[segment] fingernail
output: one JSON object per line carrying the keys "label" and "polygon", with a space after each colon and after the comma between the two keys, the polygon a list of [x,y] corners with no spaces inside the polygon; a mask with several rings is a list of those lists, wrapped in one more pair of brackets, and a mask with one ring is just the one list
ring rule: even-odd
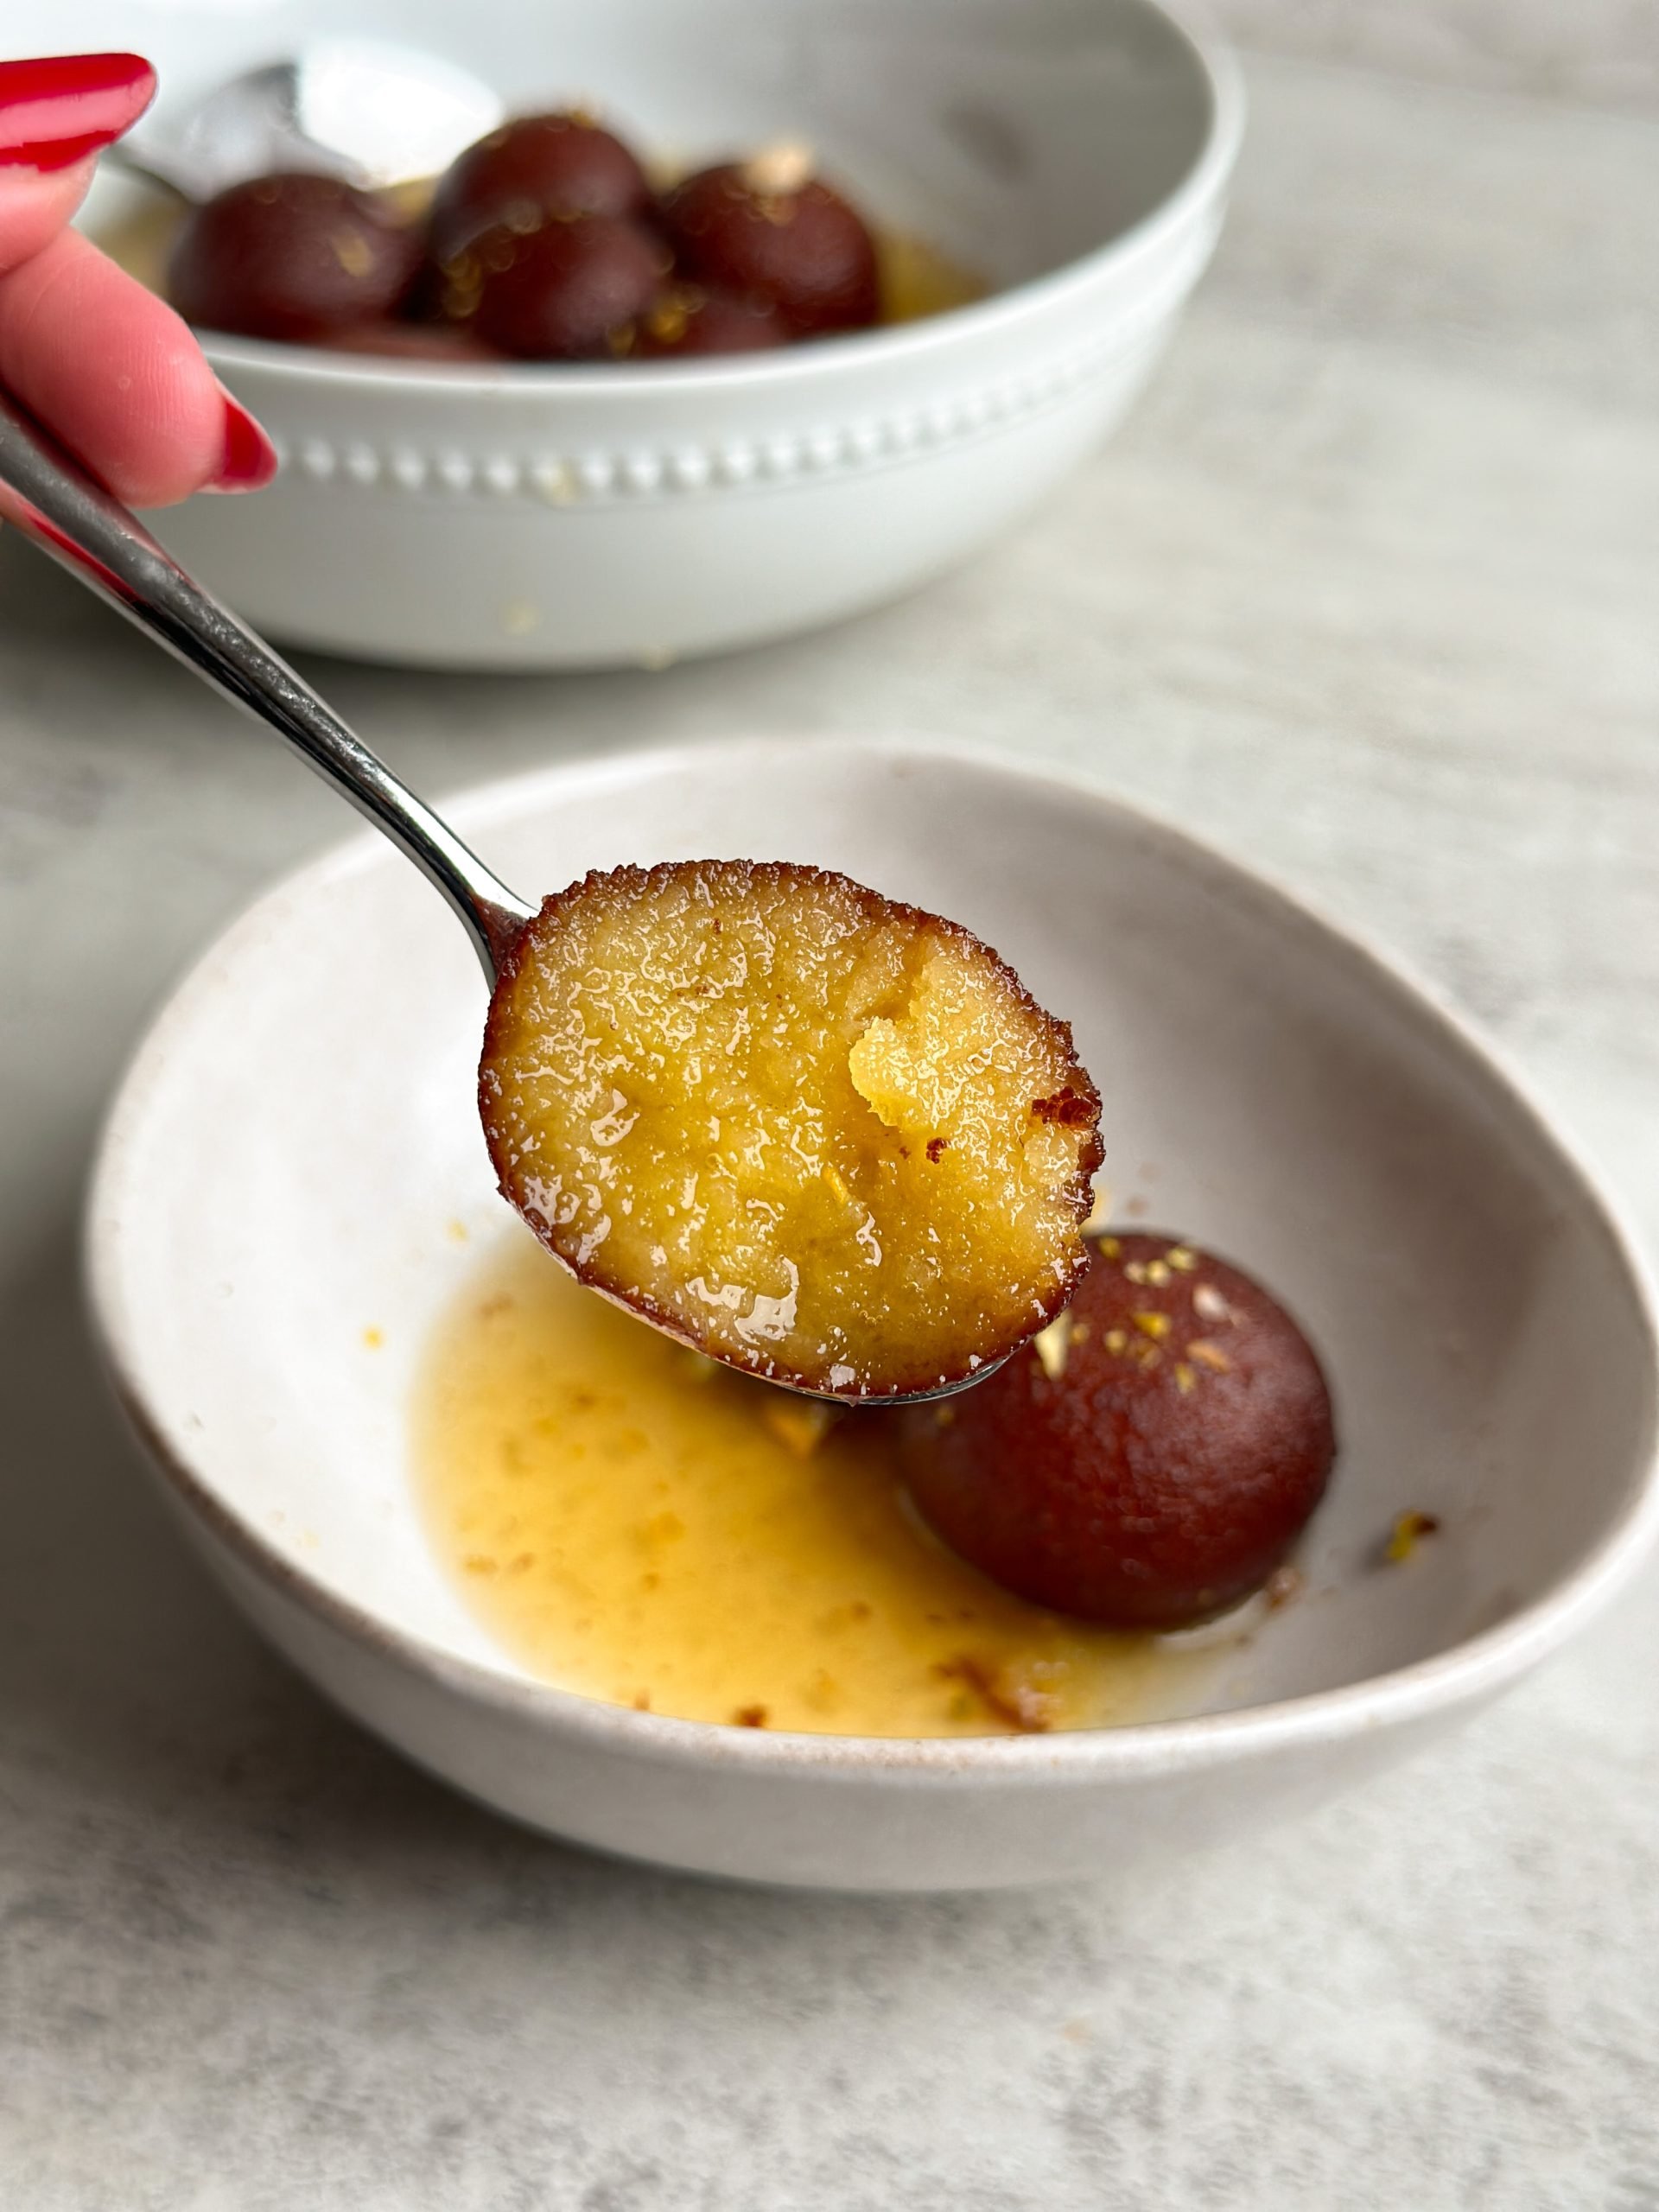
{"label": "fingernail", "polygon": [[130,127],[149,105],[156,87],[156,73],[148,62],[130,54],[97,54],[0,62],[0,164],[25,165],[48,170],[68,167],[109,144]]}
{"label": "fingernail", "polygon": [[257,490],[270,482],[278,470],[278,457],[274,445],[254,417],[226,394],[225,403],[225,442],[219,474],[203,489],[214,493],[242,493]]}

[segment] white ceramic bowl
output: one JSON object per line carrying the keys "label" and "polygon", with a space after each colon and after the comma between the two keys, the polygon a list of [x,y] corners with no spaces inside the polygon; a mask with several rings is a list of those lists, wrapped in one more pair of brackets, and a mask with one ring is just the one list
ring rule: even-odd
{"label": "white ceramic bowl", "polygon": [[777,636],[877,604],[970,554],[1063,479],[1119,417],[1145,380],[1215,242],[1243,118],[1232,67],[1146,0],[648,0],[527,7],[503,0],[277,0],[252,10],[213,0],[60,0],[39,36],[46,45],[118,43],[152,54],[173,102],[322,28],[391,34],[467,63],[523,107],[587,91],[643,145],[693,162],[789,134],[810,138],[886,224],[922,235],[984,273],[1001,289],[986,302],[927,321],[779,354],[695,365],[490,368],[459,373],[219,338],[208,348],[225,380],[271,429],[285,457],[279,480],[256,501],[198,501],[158,519],[164,541],[247,617],[288,641],[418,664],[527,668],[649,662]]}
{"label": "white ceramic bowl", "polygon": [[[90,1205],[91,1293],[111,1372],[184,1524],[249,1615],[332,1697],[422,1763],[520,1819],[613,1851],[765,1881],[880,1888],[962,1887],[1101,1872],[1275,1819],[1401,1754],[1498,1691],[1585,1623],[1635,1562],[1654,1526],[1655,1337],[1637,1269],[1595,1191],[1478,1044],[1381,960],[1216,854],[1102,796],[962,756],[832,742],[725,746],[568,766],[480,793],[453,810],[463,832],[519,887],[556,887],[593,865],[717,854],[813,860],[960,918],[1011,957],[1041,1000],[1069,1016],[1104,1096],[1109,1175],[1126,1214],[1194,1236],[1256,1270],[1306,1320],[1330,1367],[1343,1446],[1335,1484],[1313,1526],[1307,1594],[1213,1657],[1198,1716],[1112,1731],[1014,1739],[877,1741],[720,1729],[595,1704],[530,1680],[464,1609],[423,1537],[406,1470],[405,1408],[427,1331],[504,1221],[474,1113],[482,988],[464,936],[424,882],[378,840],[362,838],[270,893],[205,956],[142,1046],[111,1116]],[[1405,1566],[1379,1567],[1381,1540],[1407,1508],[1437,1514],[1442,1531]]]}

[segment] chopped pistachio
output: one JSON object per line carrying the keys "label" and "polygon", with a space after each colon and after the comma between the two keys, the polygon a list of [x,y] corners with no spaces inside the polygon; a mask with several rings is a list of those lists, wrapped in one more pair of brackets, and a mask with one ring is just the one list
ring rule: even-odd
{"label": "chopped pistachio", "polygon": [[835,1419],[835,1409],[823,1402],[801,1399],[769,1403],[761,1414],[766,1426],[790,1451],[804,1459],[819,1447]]}
{"label": "chopped pistachio", "polygon": [[744,181],[753,193],[769,197],[798,194],[811,179],[815,162],[812,147],[801,141],[783,140],[762,148],[749,156],[742,166]]}
{"label": "chopped pistachio", "polygon": [[1207,1339],[1198,1338],[1190,1341],[1186,1346],[1187,1357],[1217,1373],[1225,1374],[1232,1371],[1233,1362],[1221,1348]]}
{"label": "chopped pistachio", "polygon": [[1051,1382],[1058,1381],[1064,1374],[1068,1357],[1073,1325],[1070,1313],[1065,1311],[1034,1337],[1033,1345],[1046,1376]]}
{"label": "chopped pistachio", "polygon": [[1389,1564],[1402,1563],[1412,1557],[1423,1539],[1438,1532],[1440,1523],[1436,1516],[1417,1510],[1410,1510],[1397,1516],[1386,1546],[1384,1555]]}
{"label": "chopped pistachio", "polygon": [[1145,1336],[1155,1341],[1160,1341],[1169,1334],[1171,1326],[1170,1316],[1156,1310],[1141,1310],[1134,1313],[1131,1317],[1135,1327]]}

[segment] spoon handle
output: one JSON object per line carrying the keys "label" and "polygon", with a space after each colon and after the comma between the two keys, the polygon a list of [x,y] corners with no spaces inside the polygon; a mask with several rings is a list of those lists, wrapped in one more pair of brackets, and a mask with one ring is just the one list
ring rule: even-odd
{"label": "spoon handle", "polygon": [[125,507],[100,486],[4,391],[0,389],[0,515],[225,696],[276,729],[317,772],[329,779],[431,880],[467,927],[490,982],[531,912],[490,872],[437,816],[402,784],[286,663],[247,626],[193,581]]}

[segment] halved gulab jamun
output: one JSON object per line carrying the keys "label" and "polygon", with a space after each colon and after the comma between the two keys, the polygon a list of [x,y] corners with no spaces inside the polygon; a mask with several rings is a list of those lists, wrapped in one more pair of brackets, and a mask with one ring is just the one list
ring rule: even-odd
{"label": "halved gulab jamun", "polygon": [[580,110],[521,116],[503,124],[460,155],[440,180],[430,211],[431,251],[440,263],[462,250],[483,231],[523,213],[531,219],[552,214],[632,218],[648,212],[652,190],[639,162],[623,142]]}
{"label": "halved gulab jamun", "polygon": [[893,1397],[972,1376],[1061,1311],[1086,1261],[1080,1230],[1099,1153],[1098,1100],[1065,1025],[1037,1006],[1006,964],[967,931],[830,873],[794,864],[704,861],[597,873],[545,901],[503,967],[488,1017],[480,1081],[480,1116],[504,1194],[575,1274],[713,1356],[763,1376],[848,1399]]}
{"label": "halved gulab jamun", "polygon": [[1122,1233],[1100,1238],[1081,1287],[1060,1320],[976,1389],[942,1405],[903,1415],[903,1458],[912,1497],[931,1526],[957,1553],[1005,1587],[1042,1605],[1117,1628],[1167,1630],[1192,1626],[1232,1606],[1261,1587],[1288,1554],[1325,1491],[1336,1449],[1330,1396],[1319,1361],[1297,1325],[1267,1292],[1236,1268],[1171,1236]]}
{"label": "halved gulab jamun", "polygon": [[632,352],[639,322],[660,292],[671,260],[661,239],[631,220],[601,216],[537,217],[527,229],[499,226],[486,231],[443,265],[439,310],[442,319],[470,328],[483,342],[509,355],[528,359],[570,359],[613,357]]}
{"label": "halved gulab jamun", "polygon": [[661,217],[684,273],[697,283],[771,302],[797,338],[868,327],[879,318],[880,299],[876,250],[870,232],[857,211],[791,149],[778,149],[744,162],[724,163],[696,173],[671,190],[661,202]]}
{"label": "halved gulab jamun", "polygon": [[313,341],[339,328],[393,315],[409,297],[423,264],[423,245],[420,226],[403,203],[321,175],[294,173],[254,178],[236,185],[188,212],[175,243],[167,276],[168,297],[187,321],[200,327],[287,342]]}

